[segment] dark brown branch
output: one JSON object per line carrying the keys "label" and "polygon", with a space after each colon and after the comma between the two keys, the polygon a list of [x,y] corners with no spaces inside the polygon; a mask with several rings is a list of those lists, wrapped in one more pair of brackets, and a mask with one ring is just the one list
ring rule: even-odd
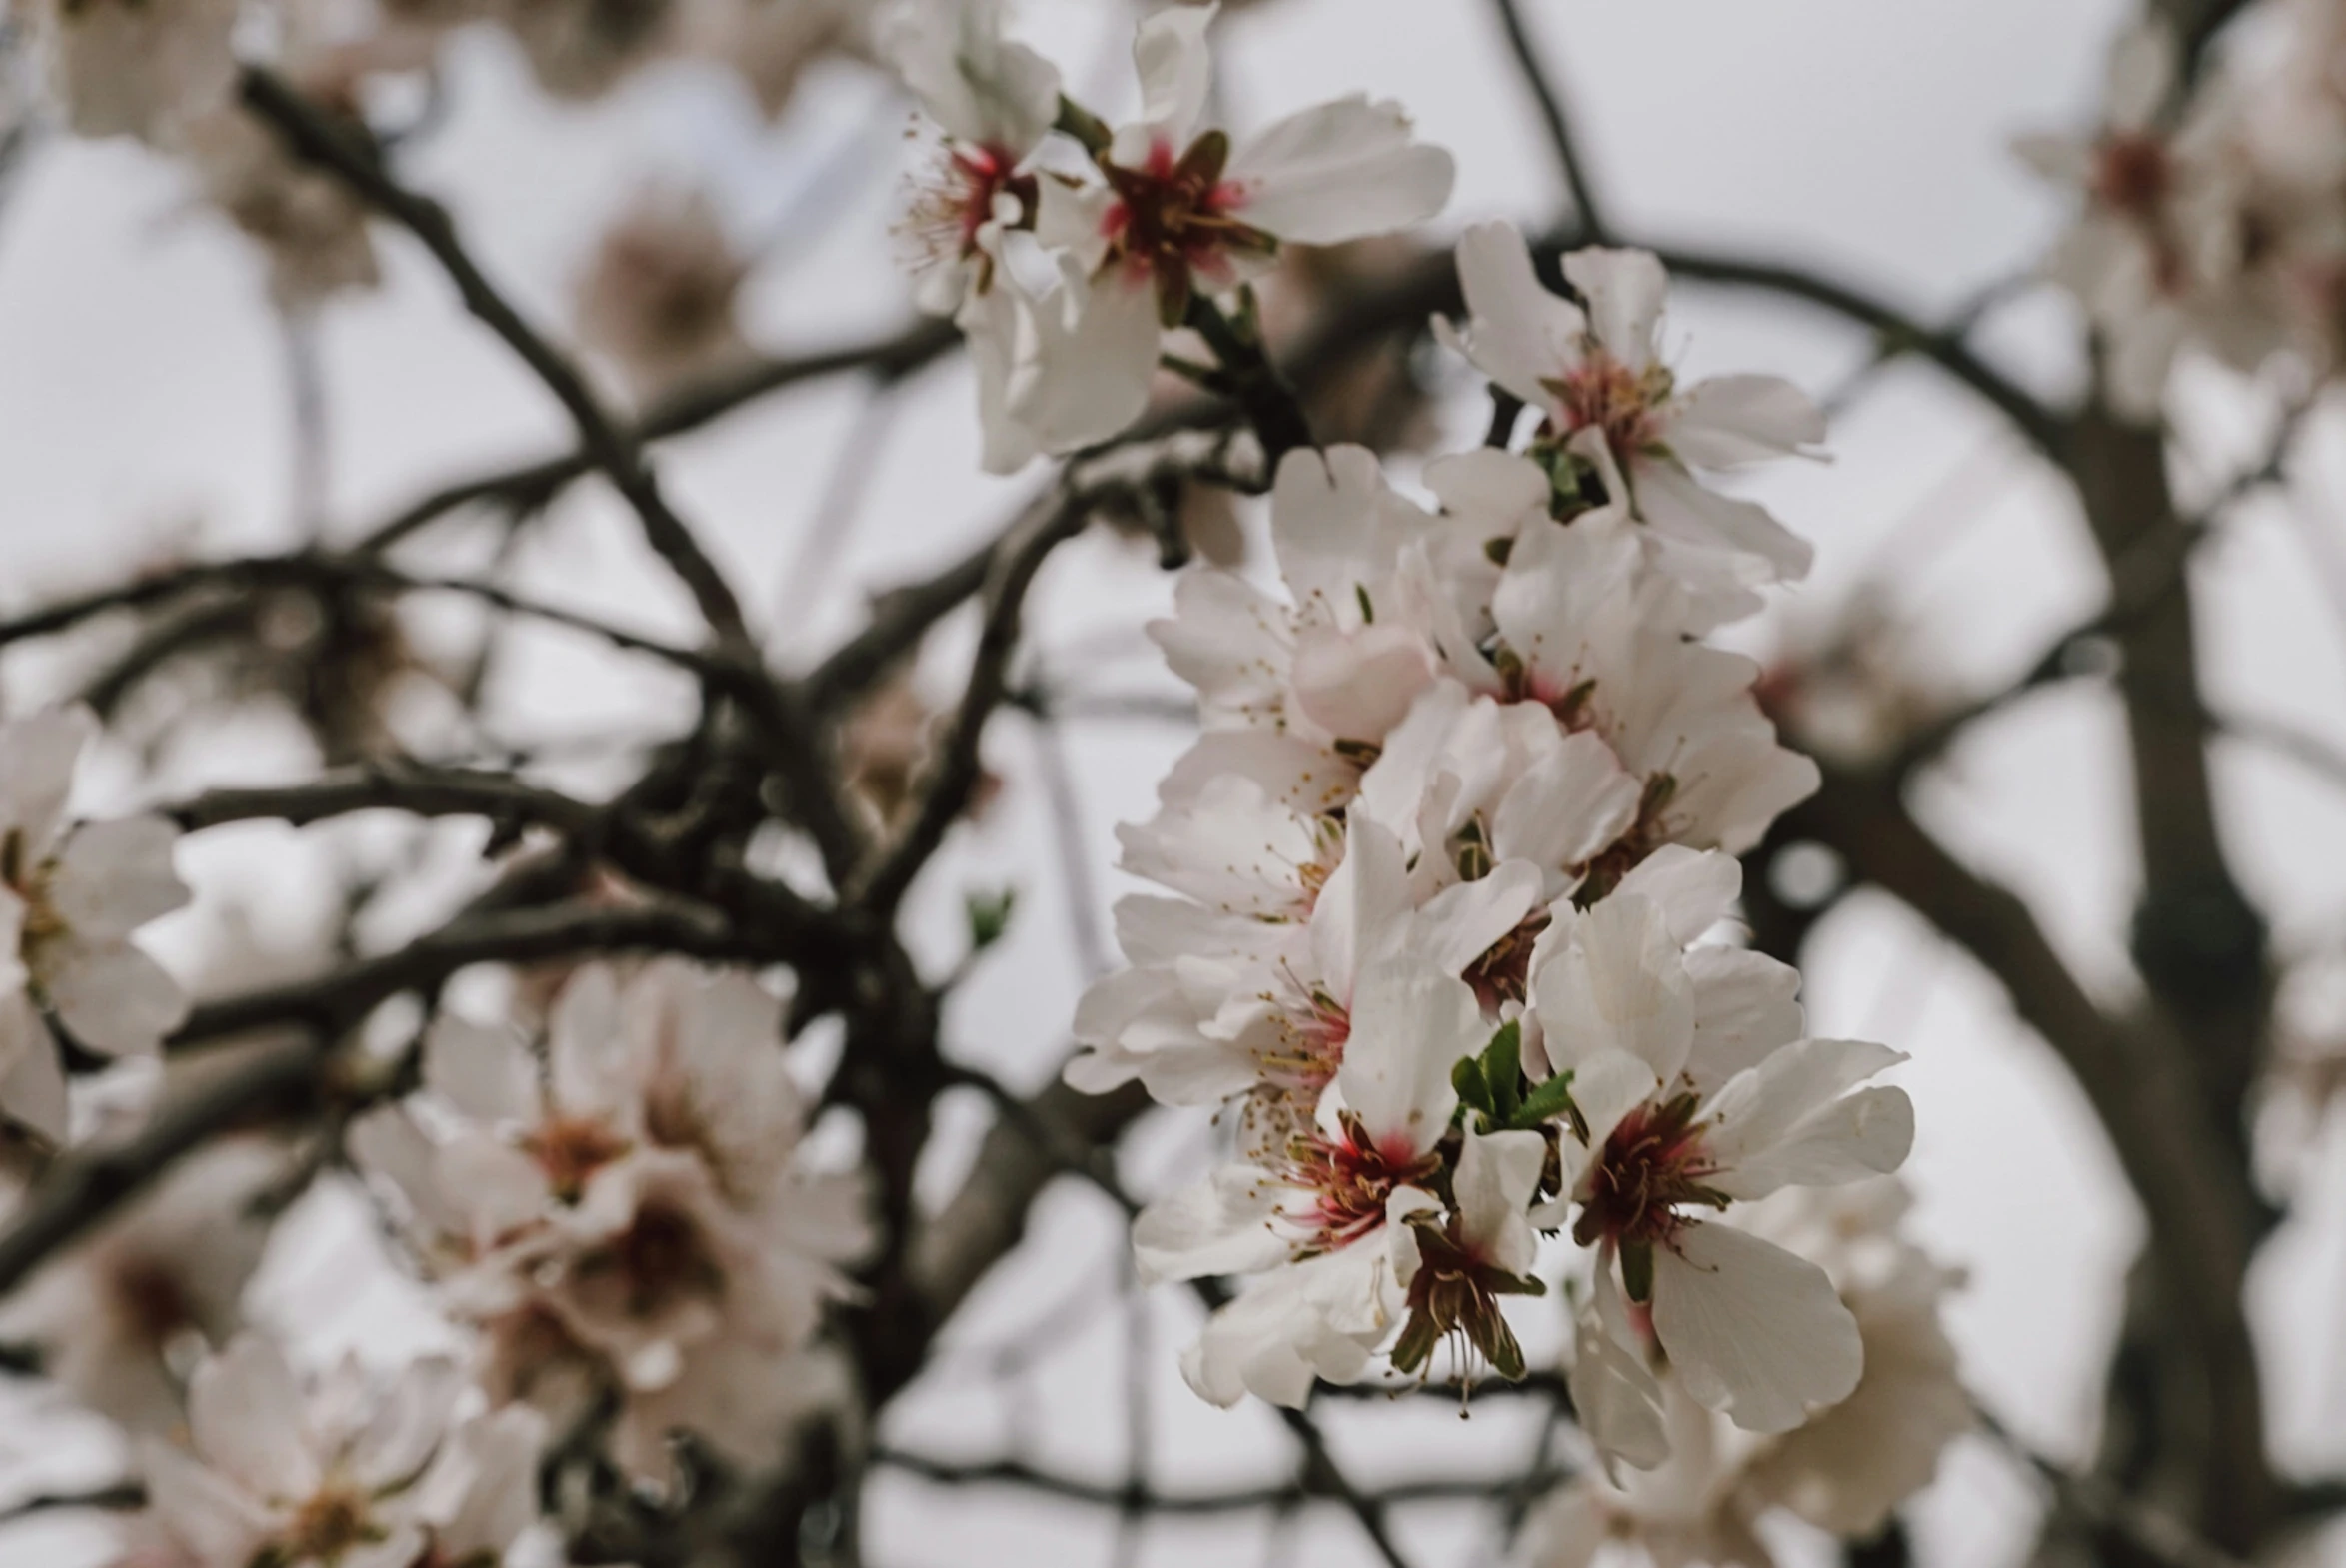
{"label": "dark brown branch", "polygon": [[1608,243],[1609,228],[1595,194],[1594,182],[1582,158],[1562,96],[1521,11],[1520,0],[1492,0],[1521,78],[1531,93],[1550,146],[1558,158],[1575,211],[1578,227],[1590,243]]}
{"label": "dark brown branch", "polygon": [[[960,1463],[884,1446],[874,1451],[873,1463],[934,1483],[953,1486],[998,1485],[1020,1488],[1079,1503],[1157,1515],[1191,1516],[1283,1508],[1314,1500],[1342,1502],[1303,1480],[1287,1484],[1212,1493],[1167,1493],[1149,1489],[1090,1483],[1012,1460]],[[1379,1488],[1379,1500],[1389,1506],[1420,1502],[1494,1500],[1501,1488],[1485,1477],[1421,1478]],[[1535,1479],[1538,1487],[1554,1486],[1570,1478],[1571,1471],[1550,1468]]]}
{"label": "dark brown branch", "polygon": [[[960,341],[959,332],[946,321],[924,321],[890,337],[829,351],[766,359],[685,388],[653,404],[634,428],[638,446],[693,431],[767,395],[828,377],[864,373],[888,385],[936,361]],[[497,502],[524,508],[540,506],[597,465],[582,451],[452,482],[362,533],[359,551],[385,551],[447,514],[474,503]]]}
{"label": "dark brown branch", "polygon": [[986,724],[1009,693],[1009,664],[1018,642],[1026,594],[1052,551],[1087,526],[1096,498],[1082,490],[1063,487],[1021,521],[993,555],[981,595],[985,617],[964,695],[937,750],[912,820],[895,841],[871,857],[844,889],[844,901],[877,913],[892,910],[962,812],[981,774],[980,746]]}
{"label": "dark brown branch", "polygon": [[2234,1139],[2192,1069],[2190,1052],[2163,1011],[2148,1008],[2126,1019],[2107,1015],[2076,980],[2020,897],[1962,865],[1914,822],[1899,799],[1894,780],[1827,769],[1821,790],[1779,823],[1778,841],[1813,839],[1839,851],[1855,879],[1876,884],[1912,907],[2004,984],[2018,1013],[2067,1064],[2098,1116],[2149,1218],[2148,1258],[2175,1335],[2170,1436],[2196,1479],[2197,1524],[2218,1541],[2266,1506],[2261,1397],[2240,1287],[2263,1212],[2242,1166],[2228,1153]]}
{"label": "dark brown branch", "polygon": [[245,106],[280,133],[297,156],[331,170],[360,196],[412,233],[428,250],[457,287],[466,306],[523,360],[571,415],[586,454],[637,512],[648,544],[682,580],[722,644],[739,650],[752,642],[742,608],[727,581],[662,495],[633,431],[606,411],[578,369],[522,318],[486,278],[462,244],[446,211],[437,203],[408,190],[389,175],[375,147],[327,117],[271,72],[253,66],[243,72],[240,95]]}

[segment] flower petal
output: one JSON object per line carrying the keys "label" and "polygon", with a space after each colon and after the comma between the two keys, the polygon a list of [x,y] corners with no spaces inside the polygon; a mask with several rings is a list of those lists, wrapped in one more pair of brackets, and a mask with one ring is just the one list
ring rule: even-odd
{"label": "flower petal", "polygon": [[1689,1394],[1750,1432],[1786,1432],[1803,1423],[1812,1408],[1834,1404],[1855,1389],[1864,1357],[1857,1324],[1822,1268],[1723,1223],[1689,1222],[1671,1243],[1654,1248],[1652,1302],[1654,1330]]}
{"label": "flower petal", "polygon": [[1457,243],[1456,266],[1471,322],[1462,336],[1452,332],[1452,344],[1496,383],[1534,407],[1548,408],[1554,400],[1544,383],[1579,365],[1588,320],[1575,305],[1545,290],[1537,279],[1525,240],[1511,224],[1493,223],[1470,227]]}
{"label": "flower petal", "polygon": [[1697,383],[1671,408],[1665,440],[1670,448],[1683,461],[1696,467],[1725,468],[1802,453],[1826,438],[1824,413],[1803,391],[1781,378],[1762,375],[1728,375]]}
{"label": "flower petal", "polygon": [[427,1087],[467,1117],[490,1125],[535,1123],[542,1114],[539,1068],[534,1056],[510,1029],[479,1024],[451,1013],[442,1013],[428,1030],[423,1047],[422,1078]]}
{"label": "flower petal", "polygon": [[86,939],[100,940],[123,935],[186,904],[191,894],[174,870],[174,850],[180,834],[176,826],[157,816],[143,816],[119,820],[87,823],[74,830],[60,849],[50,890],[52,907],[68,928]]}
{"label": "flower petal", "polygon": [[1283,240],[1312,245],[1332,245],[1407,228],[1435,216],[1447,202],[1455,179],[1454,161],[1446,150],[1414,142],[1408,117],[1398,105],[1356,95],[1301,111],[1268,125],[1233,151],[1225,178],[1239,193],[1237,209],[1247,223]]}
{"label": "flower petal", "polygon": [[140,948],[120,940],[87,943],[72,935],[42,956],[40,977],[48,999],[78,1042],[107,1055],[150,1054],[185,1020],[190,1003],[177,982]]}
{"label": "flower petal", "polygon": [[1913,1134],[1912,1106],[1902,1089],[1877,1089],[1843,1097],[1847,1089],[1904,1058],[1901,1053],[1867,1042],[1813,1038],[1784,1046],[1725,1084],[1704,1106],[1705,1146],[1721,1169],[1711,1184],[1731,1198],[1757,1198],[1786,1185],[1836,1185],[1895,1170],[1909,1152]]}
{"label": "flower petal", "polygon": [[1587,248],[1565,255],[1562,266],[1566,278],[1588,303],[1588,315],[1594,339],[1615,359],[1632,371],[1641,371],[1655,360],[1657,330],[1667,295],[1667,278],[1660,262],[1650,251]]}
{"label": "flower petal", "polygon": [[1471,988],[1419,958],[1398,957],[1358,977],[1351,1012],[1351,1031],[1336,1081],[1345,1106],[1355,1113],[1381,1150],[1423,1153],[1445,1133],[1457,1102],[1450,1071],[1459,1059],[1480,1049],[1490,1033]]}
{"label": "flower petal", "polygon": [[255,1498],[270,1501],[307,1499],[317,1490],[323,1474],[307,1440],[305,1403],[295,1375],[275,1345],[257,1335],[244,1334],[196,1369],[189,1386],[189,1419],[197,1451],[212,1465]]}

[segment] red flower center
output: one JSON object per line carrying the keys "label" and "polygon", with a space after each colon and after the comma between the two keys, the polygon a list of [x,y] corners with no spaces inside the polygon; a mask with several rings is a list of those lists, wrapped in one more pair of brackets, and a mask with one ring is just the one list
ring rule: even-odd
{"label": "red flower center", "polygon": [[1345,1117],[1340,1134],[1333,1139],[1315,1130],[1298,1135],[1289,1145],[1287,1179],[1316,1195],[1315,1207],[1298,1221],[1303,1232],[1297,1256],[1307,1256],[1340,1248],[1384,1226],[1389,1197],[1400,1186],[1423,1182],[1438,1170],[1439,1159],[1398,1142],[1380,1148],[1355,1118]]}
{"label": "red flower center", "polygon": [[1231,281],[1231,257],[1242,252],[1266,256],[1275,250],[1275,240],[1234,216],[1244,200],[1243,188],[1222,178],[1228,152],[1227,139],[1220,132],[1207,132],[1176,158],[1170,143],[1160,138],[1137,169],[1102,160],[1101,168],[1116,197],[1102,220],[1103,235],[1110,242],[1109,263],[1154,278],[1163,321],[1177,325],[1198,277],[1217,287]]}
{"label": "red flower center", "polygon": [[1660,1104],[1641,1106],[1622,1119],[1609,1134],[1594,1171],[1573,1234],[1584,1247],[1602,1239],[1626,1246],[1646,1246],[1670,1240],[1685,1221],[1676,1211],[1678,1204],[1695,1203],[1724,1208],[1726,1198],[1702,1184],[1716,1173],[1693,1121],[1698,1102],[1692,1094],[1683,1094]]}

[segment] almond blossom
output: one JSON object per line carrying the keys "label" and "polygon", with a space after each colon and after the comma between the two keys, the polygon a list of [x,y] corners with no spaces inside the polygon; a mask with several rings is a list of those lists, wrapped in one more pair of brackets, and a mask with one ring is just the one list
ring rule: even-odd
{"label": "almond blossom", "polygon": [[1142,90],[1139,116],[1111,131],[1093,116],[1077,117],[1069,128],[1084,140],[1093,165],[1082,181],[1041,180],[1034,234],[1056,269],[1057,287],[1018,312],[1005,416],[1046,452],[1066,452],[1115,435],[1143,413],[1158,366],[1162,334],[1211,309],[1209,303],[1263,273],[1282,245],[1331,245],[1412,226],[1436,214],[1447,201],[1455,170],[1448,153],[1415,142],[1399,107],[1357,96],[1291,114],[1238,141],[1203,124],[1211,71],[1205,36],[1217,6],[1167,7],[1141,22],[1133,52]]}
{"label": "almond blossom", "polygon": [[172,868],[178,829],[158,816],[71,825],[67,813],[78,761],[98,727],[86,708],[52,711],[0,725],[0,949],[9,954],[0,981],[0,1110],[55,1143],[66,1137],[66,1092],[57,1029],[81,1046],[111,1056],[151,1054],[186,1015],[187,1001],[178,984],[132,938],[138,928],[184,904],[190,895]]}
{"label": "almond blossom", "polygon": [[1930,1480],[1949,1441],[1972,1425],[1970,1404],[1956,1376],[1953,1351],[1939,1322],[1940,1301],[1957,1279],[1897,1232],[1907,1197],[1892,1177],[1827,1192],[1798,1188],[1742,1210],[1731,1220],[1794,1242],[1823,1265],[1859,1326],[1866,1370],[1853,1394],[1792,1431],[1772,1436],[1744,1432],[1695,1401],[1666,1364],[1651,1370],[1668,1457],[1650,1469],[1590,1468],[1550,1495],[1530,1520],[1530,1561],[1542,1568],[1587,1568],[1606,1549],[1626,1546],[1658,1564],[1702,1563],[1770,1568],[1776,1563],[1755,1526],[1778,1508],[1845,1539],[1864,1539],[1879,1531],[1894,1508]]}
{"label": "almond blossom", "polygon": [[1027,47],[1004,38],[1001,0],[954,0],[949,5],[901,4],[883,21],[880,44],[945,140],[920,176],[900,231],[907,239],[918,304],[933,315],[952,316],[967,338],[979,386],[985,467],[991,472],[1014,472],[1038,451],[1031,431],[1009,416],[1010,380],[1027,309],[1006,270],[1005,235],[1034,228],[1042,185],[1033,161],[1059,116],[1060,78],[1055,67]]}
{"label": "almond blossom", "polygon": [[1667,284],[1659,259],[1643,251],[1584,249],[1564,257],[1563,272],[1586,306],[1557,297],[1540,285],[1520,231],[1504,223],[1471,227],[1458,244],[1458,270],[1470,317],[1464,328],[1443,328],[1450,341],[1497,384],[1546,416],[1540,441],[1561,445],[1582,431],[1597,431],[1627,482],[1632,512],[1665,542],[1695,556],[1724,555],[1762,581],[1798,579],[1807,573],[1811,549],[1757,504],[1721,495],[1700,483],[1699,471],[1727,470],[1807,451],[1825,435],[1822,415],[1804,394],[1778,377],[1723,375],[1680,389],[1658,341]]}
{"label": "almond blossom", "polygon": [[283,1151],[255,1137],[219,1141],[196,1154],[109,1224],[47,1266],[0,1310],[0,1334],[39,1347],[43,1370],[91,1408],[135,1432],[167,1432],[182,1418],[184,1379],[197,1355],[224,1345],[243,1323],[242,1298],[268,1240],[269,1219],[258,1207],[288,1166]]}
{"label": "almond blossom", "polygon": [[[1856,1086],[1903,1057],[1881,1046],[1849,1041],[1771,1038],[1790,1022],[1746,976],[1696,972],[1682,947],[1689,933],[1715,925],[1734,883],[1667,876],[1668,865],[1633,872],[1608,898],[1583,914],[1558,911],[1532,982],[1532,1006],[1550,1065],[1572,1074],[1573,1127],[1558,1145],[1575,1241],[1598,1249],[1599,1295],[1608,1294],[1616,1266],[1628,1301],[1649,1308],[1653,1331],[1689,1395],[1750,1431],[1784,1431],[1851,1392],[1863,1363],[1856,1326],[1819,1267],[1762,1239],[1695,1215],[1794,1186],[1833,1186],[1896,1169],[1912,1143],[1912,1107],[1901,1089]],[[1633,1463],[1651,1434],[1632,1409],[1616,1429]],[[1618,1332],[1618,1315],[1603,1307],[1581,1318],[1582,1338]],[[1593,1400],[1584,1418],[1599,1449],[1614,1446],[1601,1415],[1611,1401]]]}
{"label": "almond blossom", "polygon": [[306,1387],[272,1342],[247,1334],[195,1370],[190,1393],[191,1453],[157,1438],[140,1448],[153,1520],[203,1568],[246,1568],[263,1561],[292,1568],[414,1568],[429,1562],[496,1562],[536,1518],[536,1462],[542,1434],[532,1413],[516,1409],[458,1422],[463,1383],[455,1364],[427,1359],[380,1387],[351,1365]]}
{"label": "almond blossom", "polygon": [[1488,1033],[1470,989],[1428,964],[1397,957],[1366,976],[1352,1013],[1344,1057],[1314,1124],[1296,1133],[1272,1163],[1225,1165],[1200,1183],[1152,1204],[1134,1224],[1135,1255],[1147,1279],[1191,1279],[1214,1274],[1267,1272],[1267,1276],[1218,1313],[1183,1361],[1184,1374],[1203,1397],[1228,1405],[1247,1390],[1278,1403],[1300,1405],[1314,1373],[1334,1381],[1354,1381],[1394,1321],[1403,1268],[1414,1274],[1419,1259],[1397,1262],[1395,1248],[1413,1248],[1400,1222],[1440,1202],[1424,1185],[1441,1167],[1434,1151],[1457,1105],[1450,1068],[1481,1045]]}
{"label": "almond blossom", "polygon": [[742,1368],[789,1364],[817,1333],[825,1305],[849,1293],[840,1267],[867,1244],[857,1184],[803,1170],[794,1151],[805,1108],[780,1050],[781,1003],[744,974],[705,975],[684,964],[662,961],[622,981],[606,966],[587,966],[570,979],[554,1009],[544,1067],[513,1033],[444,1019],[426,1040],[423,1095],[414,1103],[375,1114],[353,1131],[358,1156],[398,1188],[410,1210],[415,1240],[451,1312],[484,1331],[483,1377],[494,1398],[531,1402],[559,1423],[580,1419],[599,1390],[623,1396],[615,1440],[655,1480],[665,1474],[664,1427],[647,1435],[648,1407],[678,1417],[694,1406],[672,1396],[679,1383],[726,1388],[740,1407],[760,1387],[764,1401],[699,1434],[715,1442],[740,1432],[747,1447],[723,1450],[744,1465],[768,1460],[800,1395],[770,1378],[742,1379]]}

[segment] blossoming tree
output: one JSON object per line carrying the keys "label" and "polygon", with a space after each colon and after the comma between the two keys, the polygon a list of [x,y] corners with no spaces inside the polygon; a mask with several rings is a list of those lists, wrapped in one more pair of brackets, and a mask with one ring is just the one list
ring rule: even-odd
{"label": "blossoming tree", "polygon": [[[1178,1516],[1333,1520],[1325,1551],[1392,1565],[1458,1558],[1417,1504],[1470,1520],[1472,1562],[1908,1562],[1907,1509],[1958,1440],[1995,1443],[2035,1486],[2040,1559],[2179,1568],[2281,1559],[2320,1530],[2337,1488],[2277,1467],[2263,1399],[2286,1357],[2251,1335],[2243,1287],[2280,1213],[2248,1116],[2320,1077],[2217,828],[2188,565],[2229,504],[2274,481],[2336,363],[2346,265],[2346,7],[2333,0],[2159,0],[2118,43],[2103,123],[2023,145],[2076,216],[2041,272],[2070,297],[2090,368],[2075,398],[2046,395],[1972,344],[1998,296],[1939,326],[1798,267],[1641,245],[1605,205],[1544,52],[1571,8],[1492,0],[1568,198],[1526,226],[1450,213],[1458,168],[1397,103],[1357,93],[1260,121],[1227,110],[1216,5],[1101,6],[1121,70],[1090,70],[999,0],[32,0],[9,36],[40,87],[9,156],[108,138],[176,171],[257,249],[297,375],[305,533],[287,549],[177,555],[0,619],[11,717],[0,728],[0,1105],[12,1206],[0,1228],[0,1332],[12,1369],[117,1432],[103,1483],[22,1504],[102,1521],[89,1561],[194,1568],[891,1562],[892,1542],[957,1556],[951,1505],[887,1490],[893,1478],[1098,1511],[1123,1562]],[[1942,1313],[1963,1272],[1921,1240],[1899,1172],[1933,1108],[1900,1085],[1901,1045],[1812,1032],[1799,964],[1810,927],[1854,887],[1886,891],[1975,959],[2072,1077],[2150,1222],[2109,1371],[2100,1453],[2076,1467],[2037,1456],[1978,1405]],[[1674,278],[1804,302],[1973,397],[2070,488],[2107,575],[2108,603],[2000,690],[1927,693],[1852,640],[1756,660],[1752,627],[1796,595],[1816,552],[1748,479],[1828,452],[1820,403],[1763,364],[1696,378],[1669,317]],[[532,94],[595,102],[684,59],[776,117],[826,73],[879,82],[914,148],[892,202],[911,325],[846,346],[778,354],[746,326],[743,296],[767,263],[708,189],[640,191],[580,266],[570,330],[513,294],[424,169],[484,34],[525,60]],[[1064,766],[998,776],[1000,719],[1068,722],[1082,695],[1029,657],[1029,600],[1054,556],[1095,530],[1152,545],[1104,570],[1170,584],[1146,638],[1184,693],[1152,814],[1117,829],[1130,891],[1078,997],[1024,1008],[1026,1076],[985,1067],[957,1040],[959,993],[1031,911],[951,868],[1006,795],[1039,788],[1082,949],[1097,871]],[[974,467],[1033,487],[1005,525],[956,560],[886,552],[891,587],[864,603],[820,591],[871,456],[849,441],[779,616],[763,614],[667,444],[790,389],[862,377],[878,401],[951,364]],[[2035,687],[2100,676],[2122,703],[2141,849],[2130,990],[2085,982],[2030,908],[1924,829],[1907,794],[1962,732]],[[321,327],[404,265],[427,266],[568,420],[566,445],[516,468],[419,477],[413,501],[367,528],[331,518],[317,361]],[[974,1302],[1058,1294],[1041,1264],[1071,1190],[1114,1215],[1133,1323],[1127,1476],[1103,1482],[1004,1452],[906,1438],[905,1407],[954,1380]],[[510,640],[549,634],[665,683],[637,734],[502,740],[493,689]],[[1274,1422],[1292,1456],[1241,1490],[1168,1486],[1149,1471],[1145,1391],[1161,1367],[1195,1393],[1192,1423]],[[2177,369],[2213,362],[2276,409],[2268,452],[2188,506],[2171,473]],[[641,593],[681,592],[686,630],[544,591],[564,498],[597,486],[618,502]],[[314,944],[279,951],[209,883],[207,840],[252,845],[241,883],[267,903],[333,884]],[[400,1286],[398,1312],[286,1284],[340,1246]],[[1502,1455],[1422,1416],[1454,1403],[1509,1439]],[[240,756],[241,717],[264,711],[300,745]],[[1028,1341],[1081,1331],[1028,1308]]]}

